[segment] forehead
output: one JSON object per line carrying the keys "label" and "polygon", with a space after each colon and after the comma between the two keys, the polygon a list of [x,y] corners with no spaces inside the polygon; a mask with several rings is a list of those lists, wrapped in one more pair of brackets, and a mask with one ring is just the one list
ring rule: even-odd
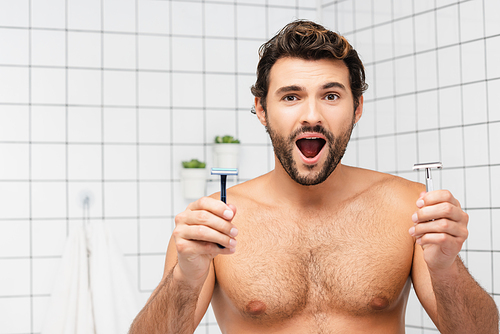
{"label": "forehead", "polygon": [[297,85],[308,89],[312,89],[323,86],[325,83],[334,82],[338,82],[344,85],[350,92],[349,71],[343,60],[331,59],[309,60],[288,57],[278,59],[271,69],[269,80],[269,89],[268,93],[272,94],[281,87],[292,85]]}

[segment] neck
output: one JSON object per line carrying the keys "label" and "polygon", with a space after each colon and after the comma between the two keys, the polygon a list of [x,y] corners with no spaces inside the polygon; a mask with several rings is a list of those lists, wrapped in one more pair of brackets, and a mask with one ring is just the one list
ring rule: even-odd
{"label": "neck", "polygon": [[275,168],[270,174],[270,189],[277,200],[294,206],[305,207],[321,207],[322,205],[331,201],[340,200],[345,197],[345,191],[347,183],[346,176],[346,167],[339,163],[336,168],[325,181],[319,184],[311,186],[302,185],[293,180],[284,169],[278,159],[275,157]]}

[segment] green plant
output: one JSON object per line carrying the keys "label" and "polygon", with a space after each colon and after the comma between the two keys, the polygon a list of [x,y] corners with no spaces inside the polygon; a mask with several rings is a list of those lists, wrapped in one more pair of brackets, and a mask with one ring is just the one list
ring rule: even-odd
{"label": "green plant", "polygon": [[240,141],[239,140],[234,138],[235,137],[228,135],[224,135],[226,136],[216,136],[215,139],[215,143],[240,143]]}
{"label": "green plant", "polygon": [[204,168],[206,167],[206,163],[204,162],[200,162],[200,161],[196,159],[192,159],[191,161],[182,161],[182,164],[183,168]]}

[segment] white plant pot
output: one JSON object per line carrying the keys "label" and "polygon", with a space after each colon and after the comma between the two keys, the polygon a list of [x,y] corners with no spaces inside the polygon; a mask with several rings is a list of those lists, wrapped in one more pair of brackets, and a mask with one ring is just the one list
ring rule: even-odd
{"label": "white plant pot", "polygon": [[238,168],[239,146],[241,146],[237,143],[217,143],[219,144],[214,144],[213,149],[214,163],[214,167],[223,168]]}
{"label": "white plant pot", "polygon": [[197,199],[205,196],[206,190],[207,168],[181,168],[181,186],[184,197],[188,199]]}

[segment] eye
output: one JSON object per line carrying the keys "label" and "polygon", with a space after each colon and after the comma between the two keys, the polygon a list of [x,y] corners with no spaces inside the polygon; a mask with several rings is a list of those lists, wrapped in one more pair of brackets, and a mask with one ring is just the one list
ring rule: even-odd
{"label": "eye", "polygon": [[288,102],[292,102],[297,100],[297,97],[293,95],[287,95],[283,97],[283,100]]}
{"label": "eye", "polygon": [[338,95],[333,93],[330,93],[326,95],[325,98],[326,100],[330,101],[334,101],[340,97]]}

